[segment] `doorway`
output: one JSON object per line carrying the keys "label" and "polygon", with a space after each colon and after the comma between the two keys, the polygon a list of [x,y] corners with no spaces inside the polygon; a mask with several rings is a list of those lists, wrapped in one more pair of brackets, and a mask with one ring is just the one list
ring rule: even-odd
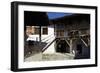
{"label": "doorway", "polygon": [[61,40],[59,41],[60,42],[56,41],[56,52],[65,53],[69,53],[70,51],[69,47],[65,40]]}
{"label": "doorway", "polygon": [[82,44],[77,44],[77,50],[79,54],[82,54]]}

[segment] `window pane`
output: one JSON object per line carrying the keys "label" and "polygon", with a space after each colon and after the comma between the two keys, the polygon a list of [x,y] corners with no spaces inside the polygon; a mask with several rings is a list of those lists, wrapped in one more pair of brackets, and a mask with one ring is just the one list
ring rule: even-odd
{"label": "window pane", "polygon": [[26,33],[27,35],[31,35],[32,33],[32,27],[30,26],[26,26]]}
{"label": "window pane", "polygon": [[34,30],[34,34],[39,34],[39,27],[35,27]]}
{"label": "window pane", "polygon": [[42,34],[48,34],[48,28],[46,27],[47,28],[43,28],[43,30]]}
{"label": "window pane", "polygon": [[37,26],[26,26],[26,34],[28,35],[32,35],[39,34],[39,27]]}

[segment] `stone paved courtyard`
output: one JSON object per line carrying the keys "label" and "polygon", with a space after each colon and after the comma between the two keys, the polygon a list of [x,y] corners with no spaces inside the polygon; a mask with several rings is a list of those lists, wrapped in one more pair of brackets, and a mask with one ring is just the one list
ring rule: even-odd
{"label": "stone paved courtyard", "polygon": [[40,61],[49,61],[62,60],[70,60],[74,59],[74,55],[66,53],[61,54],[63,53],[57,53],[47,54],[39,53],[37,54],[36,54],[24,59],[25,62]]}

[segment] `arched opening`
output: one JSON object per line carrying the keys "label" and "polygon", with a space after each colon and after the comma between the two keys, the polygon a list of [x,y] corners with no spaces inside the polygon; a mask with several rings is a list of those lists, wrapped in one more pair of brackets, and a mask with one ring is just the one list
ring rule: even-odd
{"label": "arched opening", "polygon": [[61,41],[56,41],[56,52],[65,53],[69,53],[70,51],[69,47],[65,40],[59,40]]}

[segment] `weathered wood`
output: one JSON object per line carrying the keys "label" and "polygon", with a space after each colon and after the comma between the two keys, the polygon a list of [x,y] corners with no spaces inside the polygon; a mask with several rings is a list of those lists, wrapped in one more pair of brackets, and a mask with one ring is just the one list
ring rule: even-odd
{"label": "weathered wood", "polygon": [[72,53],[73,44],[73,40],[71,38],[70,40],[70,53]]}

